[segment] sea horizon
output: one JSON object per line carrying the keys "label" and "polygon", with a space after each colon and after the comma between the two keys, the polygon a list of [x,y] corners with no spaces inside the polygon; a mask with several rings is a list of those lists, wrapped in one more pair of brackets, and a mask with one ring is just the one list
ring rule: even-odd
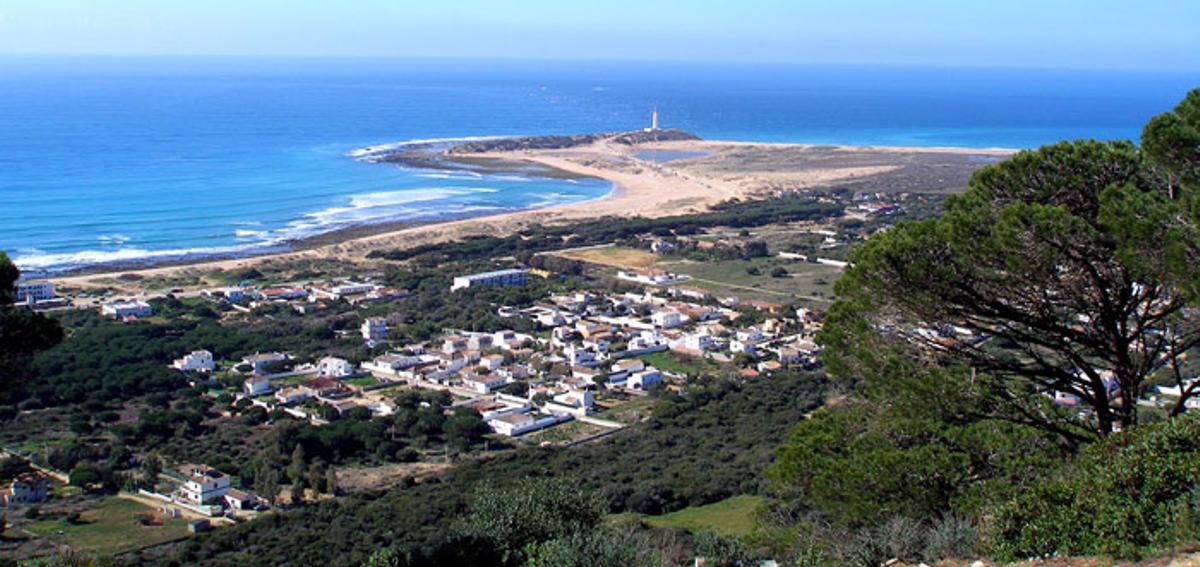
{"label": "sea horizon", "polygon": [[45,274],[116,262],[139,263],[274,251],[315,235],[377,224],[430,221],[583,202],[609,194],[612,185],[597,179],[548,179],[516,172],[479,174],[416,169],[356,161],[355,150],[411,140],[620,131],[645,127],[651,108],[659,108],[664,126],[686,130],[707,139],[781,143],[976,148],[1028,148],[1065,139],[1136,139],[1145,120],[1176,102],[1195,81],[1192,73],[992,68],[528,61],[305,58],[76,57],[0,56],[0,193],[6,226],[0,244],[25,271]]}

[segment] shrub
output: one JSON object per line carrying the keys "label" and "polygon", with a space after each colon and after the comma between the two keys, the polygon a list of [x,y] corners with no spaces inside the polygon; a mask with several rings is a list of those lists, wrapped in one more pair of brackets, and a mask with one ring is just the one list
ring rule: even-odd
{"label": "shrub", "polygon": [[963,517],[951,514],[943,517],[933,523],[927,533],[924,550],[924,560],[931,562],[947,559],[964,559],[976,556],[979,539],[978,531],[970,521]]}
{"label": "shrub", "polygon": [[1200,473],[1200,417],[1189,415],[1161,423],[1140,426],[1088,447],[1083,454],[1051,481],[1010,501],[999,509],[991,535],[994,555],[1003,560],[1047,555],[1095,554],[1127,558],[1134,558],[1166,549],[1200,535],[1200,497],[1194,487],[1194,481]]}

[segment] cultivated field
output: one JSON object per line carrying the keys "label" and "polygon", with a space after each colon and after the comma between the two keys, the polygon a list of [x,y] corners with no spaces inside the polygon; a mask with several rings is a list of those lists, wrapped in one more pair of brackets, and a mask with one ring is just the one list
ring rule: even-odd
{"label": "cultivated field", "polygon": [[653,527],[677,527],[695,531],[711,529],[728,536],[746,536],[753,530],[755,523],[754,513],[764,500],[758,496],[739,495],[709,505],[686,508],[666,515],[644,517],[641,521]]}
{"label": "cultivated field", "polygon": [[573,260],[625,269],[644,269],[653,266],[657,260],[657,256],[647,251],[617,246],[602,246],[560,251],[555,253],[556,255]]}
{"label": "cultivated field", "polygon": [[168,518],[162,521],[162,525],[142,525],[138,516],[158,514],[155,510],[129,499],[110,497],[101,501],[97,507],[83,511],[79,516],[79,520],[73,523],[63,519],[44,520],[21,526],[24,530],[76,550],[104,556],[110,556],[146,548],[188,537],[186,519]]}

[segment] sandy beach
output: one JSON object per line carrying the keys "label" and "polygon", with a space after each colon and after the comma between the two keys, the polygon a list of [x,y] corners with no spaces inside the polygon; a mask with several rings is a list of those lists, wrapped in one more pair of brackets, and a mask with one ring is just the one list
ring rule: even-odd
{"label": "sandy beach", "polygon": [[[130,273],[147,278],[238,269],[275,261],[297,259],[331,259],[363,265],[381,262],[365,258],[370,251],[396,249],[456,239],[472,235],[506,235],[530,225],[561,224],[609,216],[634,216],[657,217],[700,212],[721,200],[761,198],[787,190],[802,190],[853,184],[866,190],[944,192],[961,191],[973,170],[1014,153],[1006,149],[857,147],[688,140],[627,145],[605,140],[567,149],[474,153],[457,156],[475,159],[520,160],[609,181],[615,187],[607,197],[582,203],[430,224],[349,239],[302,250],[244,258],[52,278],[58,285],[81,288],[122,287],[113,276]],[[646,155],[686,154],[693,157],[665,162]]]}

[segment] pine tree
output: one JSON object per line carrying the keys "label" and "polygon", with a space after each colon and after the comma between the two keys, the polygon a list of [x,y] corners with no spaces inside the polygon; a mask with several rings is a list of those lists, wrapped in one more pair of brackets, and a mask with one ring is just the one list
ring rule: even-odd
{"label": "pine tree", "polygon": [[298,483],[293,483],[290,488],[290,501],[293,506],[302,504],[304,500],[304,488],[302,484]]}
{"label": "pine tree", "polygon": [[290,465],[287,470],[288,477],[292,484],[297,485],[303,485],[304,480],[304,474],[306,470],[305,456],[305,452],[302,445],[298,443],[293,451]]}
{"label": "pine tree", "polygon": [[326,490],[329,494],[337,495],[339,490],[335,467],[330,466],[327,467],[325,472],[326,478],[325,484]]}
{"label": "pine tree", "polygon": [[322,460],[318,459],[309,465],[308,472],[308,486],[319,494],[327,491],[327,487],[325,471],[326,465]]}
{"label": "pine tree", "polygon": [[278,471],[272,468],[267,468],[256,480],[256,491],[270,502],[274,504],[279,492],[279,475]]}

